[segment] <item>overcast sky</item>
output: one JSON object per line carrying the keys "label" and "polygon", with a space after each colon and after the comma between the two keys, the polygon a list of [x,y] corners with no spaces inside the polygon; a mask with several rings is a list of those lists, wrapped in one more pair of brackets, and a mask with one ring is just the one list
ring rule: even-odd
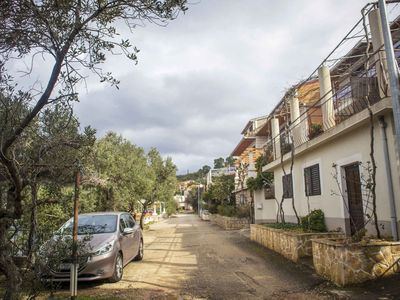
{"label": "overcast sky", "polygon": [[228,156],[241,138],[240,132],[250,118],[267,114],[280,99],[285,89],[311,73],[361,16],[360,10],[369,0],[351,0],[202,0],[189,6],[189,10],[166,27],[153,25],[137,28],[129,38],[140,49],[138,65],[134,66],[121,57],[111,58],[105,66],[106,70],[112,71],[121,81],[120,90],[101,84],[90,84],[87,91],[82,93],[80,102],[75,107],[82,125],[91,125],[97,129],[99,138],[107,131],[115,131],[147,150],[151,147],[157,147],[164,156],[171,156],[181,173],[195,171],[205,164],[212,165],[214,158]]}

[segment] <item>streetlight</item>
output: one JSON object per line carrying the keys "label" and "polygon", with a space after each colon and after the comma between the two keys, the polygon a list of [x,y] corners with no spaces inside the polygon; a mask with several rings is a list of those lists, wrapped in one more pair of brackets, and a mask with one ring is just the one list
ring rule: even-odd
{"label": "streetlight", "polygon": [[200,184],[198,186],[198,213],[200,217],[200,188],[204,187],[202,186],[204,185]]}

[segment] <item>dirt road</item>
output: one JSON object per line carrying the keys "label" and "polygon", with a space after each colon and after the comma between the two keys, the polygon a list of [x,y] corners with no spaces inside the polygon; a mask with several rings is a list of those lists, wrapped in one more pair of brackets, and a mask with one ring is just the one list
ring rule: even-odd
{"label": "dirt road", "polygon": [[238,231],[224,231],[208,222],[202,221],[195,215],[181,215],[151,226],[150,230],[144,232],[145,244],[145,257],[143,261],[130,263],[124,270],[123,280],[116,284],[86,284],[80,285],[80,295],[94,295],[108,299],[266,299],[312,299],[353,298],[357,295],[363,299],[374,298],[377,294],[367,294],[363,289],[348,291],[336,289],[314,274],[311,269],[303,265],[297,265],[272,252],[252,242]]}

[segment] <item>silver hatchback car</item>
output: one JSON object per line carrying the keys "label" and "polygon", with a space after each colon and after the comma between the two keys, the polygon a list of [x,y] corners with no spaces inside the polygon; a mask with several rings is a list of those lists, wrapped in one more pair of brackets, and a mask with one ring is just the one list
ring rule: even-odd
{"label": "silver hatchback car", "polygon": [[[85,250],[79,254],[78,281],[90,281],[104,279],[108,279],[112,282],[118,282],[122,278],[124,266],[133,260],[142,260],[144,255],[143,246],[143,237],[140,227],[129,213],[121,212],[104,212],[100,213],[79,214],[78,218],[78,239],[80,244],[85,244]],[[72,262],[70,248],[65,253],[60,255],[60,251],[54,251],[60,243],[70,245],[73,222],[71,218],[59,229],[52,239],[42,246],[46,257],[46,270],[43,275],[47,280],[58,281],[69,281],[70,271],[70,266]],[[57,260],[52,259],[52,255],[57,256]]]}

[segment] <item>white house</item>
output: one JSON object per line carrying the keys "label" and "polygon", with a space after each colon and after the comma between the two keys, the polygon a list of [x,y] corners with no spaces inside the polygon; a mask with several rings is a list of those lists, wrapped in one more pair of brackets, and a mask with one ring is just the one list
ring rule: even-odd
{"label": "white house", "polygon": [[[372,214],[371,171],[371,132],[373,132],[374,159],[376,163],[376,194],[377,218],[382,235],[391,236],[399,223],[396,217],[400,215],[400,183],[395,148],[394,123],[391,94],[388,82],[387,65],[380,21],[379,11],[375,8],[368,15],[371,37],[368,59],[365,54],[367,50],[367,43],[363,39],[331,67],[323,64],[318,68],[318,101],[304,105],[300,100],[299,91],[305,83],[295,86],[268,116],[268,120],[262,129],[267,134],[267,142],[264,146],[265,152],[272,155],[262,170],[274,173],[274,196],[266,200],[262,191],[255,191],[255,219],[257,223],[275,222],[278,214],[278,203],[284,198],[282,206],[285,213],[285,221],[296,222],[294,206],[299,216],[304,216],[314,209],[320,209],[324,212],[327,227],[331,230],[339,228],[349,235],[365,227],[369,234],[375,234],[371,218]],[[400,44],[397,23],[392,23],[394,47],[398,48]],[[374,115],[371,123],[370,111]]]}

